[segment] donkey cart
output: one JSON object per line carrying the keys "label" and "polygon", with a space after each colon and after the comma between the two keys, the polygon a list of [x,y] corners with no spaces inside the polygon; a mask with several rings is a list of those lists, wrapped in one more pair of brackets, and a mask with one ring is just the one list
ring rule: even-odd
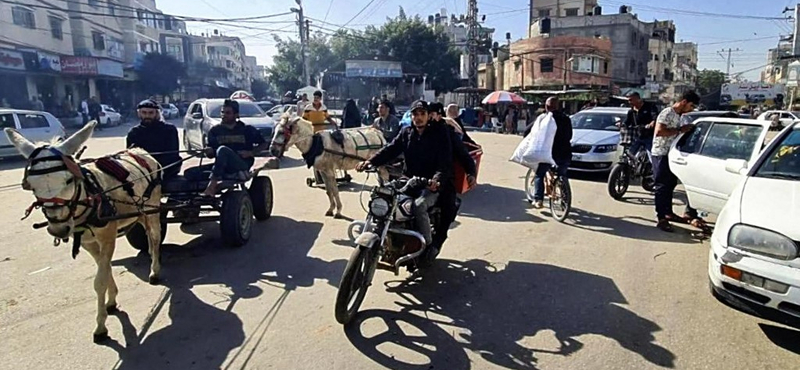
{"label": "donkey cart", "polygon": [[[253,170],[224,177],[217,193],[214,197],[206,197],[201,195],[207,185],[210,172],[209,165],[185,169],[184,174],[165,182],[162,186],[163,196],[160,209],[162,227],[161,232],[162,244],[166,235],[167,223],[180,223],[184,224],[219,221],[223,244],[232,247],[241,247],[249,241],[252,232],[253,220],[263,221],[270,218],[273,207],[273,187],[271,179],[266,175],[260,175],[260,172],[272,164],[262,158],[257,158]],[[145,228],[138,223],[125,236],[132,247],[144,252],[149,250]]]}

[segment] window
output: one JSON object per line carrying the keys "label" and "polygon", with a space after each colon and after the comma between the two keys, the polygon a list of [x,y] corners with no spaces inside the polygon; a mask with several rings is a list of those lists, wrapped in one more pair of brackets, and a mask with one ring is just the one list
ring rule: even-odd
{"label": "window", "polygon": [[63,19],[52,16],[48,16],[51,29],[51,35],[54,39],[63,40]]}
{"label": "window", "polygon": [[642,61],[639,61],[638,64],[638,69],[639,75],[643,75],[645,74],[645,70],[644,65]]}
{"label": "window", "polygon": [[48,120],[45,116],[38,114],[17,114],[20,121],[20,128],[23,129],[48,128],[49,126]]}
{"label": "window", "polygon": [[36,29],[35,16],[32,10],[26,8],[20,7],[12,7],[12,15],[13,23],[20,26],[31,29]]}
{"label": "window", "polygon": [[629,62],[629,73],[635,73],[636,71],[636,62],[634,59],[630,59]]}
{"label": "window", "polygon": [[98,0],[88,0],[88,5],[95,8],[99,8],[100,4],[100,1]]}
{"label": "window", "polygon": [[659,57],[658,54],[653,54],[653,58],[655,61],[659,61]]}
{"label": "window", "polygon": [[641,49],[645,49],[647,44],[644,37],[641,37],[639,41],[640,50]]}
{"label": "window", "polygon": [[565,10],[565,16],[569,17],[570,16],[578,16],[578,13],[579,9],[577,8],[568,8],[566,9]]}
{"label": "window", "polygon": [[14,129],[16,128],[14,119],[13,114],[4,114],[0,115],[0,128],[10,128]]}
{"label": "window", "polygon": [[550,16],[550,9],[540,9],[539,8],[538,13],[539,18],[545,18]]}
{"label": "window", "polygon": [[635,31],[632,31],[631,34],[631,44],[636,47],[638,38]]}
{"label": "window", "polygon": [[[697,124],[691,133],[683,136],[676,146],[680,152],[690,154],[699,152],[709,128],[711,126],[711,122],[705,121],[707,122],[701,122]],[[692,119],[685,115],[682,119],[683,123],[690,123]]]}
{"label": "window", "polygon": [[540,60],[540,72],[553,72],[554,70],[553,59],[551,58],[543,58],[541,59]]}
{"label": "window", "polygon": [[800,131],[794,130],[781,142],[767,158],[770,158],[763,163],[754,176],[796,180],[800,179]]}
{"label": "window", "polygon": [[114,16],[116,15],[116,11],[115,6],[112,2],[109,2],[108,5],[109,14],[112,16]]}
{"label": "window", "polygon": [[761,126],[756,126],[740,124],[715,123],[709,131],[700,151],[700,155],[723,160],[728,159],[736,159],[749,160],[752,155],[758,139],[762,131]]}
{"label": "window", "polygon": [[105,50],[105,47],[104,36],[101,32],[93,31],[92,32],[92,36],[93,46],[95,50]]}
{"label": "window", "polygon": [[603,62],[603,74],[608,74],[608,62],[609,61],[605,60]]}

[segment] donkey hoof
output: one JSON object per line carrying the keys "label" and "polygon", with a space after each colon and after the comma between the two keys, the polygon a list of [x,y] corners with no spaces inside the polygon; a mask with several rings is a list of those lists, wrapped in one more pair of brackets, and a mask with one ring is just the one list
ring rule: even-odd
{"label": "donkey hoof", "polygon": [[333,216],[335,220],[336,219],[343,219],[343,218],[342,214],[338,213]]}
{"label": "donkey hoof", "polygon": [[105,333],[95,334],[93,334],[93,341],[95,344],[99,344],[104,342],[110,339],[110,338],[107,332],[103,332]]}
{"label": "donkey hoof", "polygon": [[153,275],[149,277],[149,284],[151,285],[155,285],[159,284],[160,280],[159,276]]}
{"label": "donkey hoof", "polygon": [[119,312],[118,306],[115,304],[110,306],[109,306],[106,308],[107,312],[107,314],[115,314]]}
{"label": "donkey hoof", "polygon": [[333,211],[327,211],[325,214],[326,217],[330,217],[334,216],[334,215]]}

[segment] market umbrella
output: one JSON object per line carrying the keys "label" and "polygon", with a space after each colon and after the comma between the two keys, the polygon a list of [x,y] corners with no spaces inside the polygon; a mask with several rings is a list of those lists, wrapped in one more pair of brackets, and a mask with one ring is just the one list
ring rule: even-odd
{"label": "market umbrella", "polygon": [[488,95],[482,100],[482,104],[495,104],[504,103],[521,104],[525,104],[528,102],[521,97],[513,93],[505,91],[495,91]]}

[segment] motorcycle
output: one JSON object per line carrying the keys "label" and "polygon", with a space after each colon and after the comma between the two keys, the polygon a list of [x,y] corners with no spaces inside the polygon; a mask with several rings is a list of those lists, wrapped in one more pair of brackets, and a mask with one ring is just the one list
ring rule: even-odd
{"label": "motorcycle", "polygon": [[615,164],[610,173],[608,180],[608,192],[610,196],[616,200],[620,200],[627,191],[631,182],[635,181],[639,181],[643,189],[649,192],[654,190],[654,181],[652,165],[647,154],[646,150],[642,149],[635,155],[631,154],[626,147],[619,162]]}
{"label": "motorcycle", "polygon": [[[354,221],[350,226],[349,232],[355,248],[351,255],[341,278],[335,304],[335,316],[338,323],[345,324],[349,323],[357,313],[371,283],[375,272],[381,262],[390,266],[396,276],[404,265],[412,273],[423,263],[429,264],[434,256],[428,255],[424,236],[416,230],[413,213],[414,199],[429,185],[430,180],[418,177],[400,178],[385,182],[378,176],[379,185],[371,190],[366,221]],[[442,211],[437,207],[431,207],[429,212],[432,225],[437,225]],[[366,172],[377,172],[376,168],[368,168]],[[360,233],[353,232],[360,227]]]}

